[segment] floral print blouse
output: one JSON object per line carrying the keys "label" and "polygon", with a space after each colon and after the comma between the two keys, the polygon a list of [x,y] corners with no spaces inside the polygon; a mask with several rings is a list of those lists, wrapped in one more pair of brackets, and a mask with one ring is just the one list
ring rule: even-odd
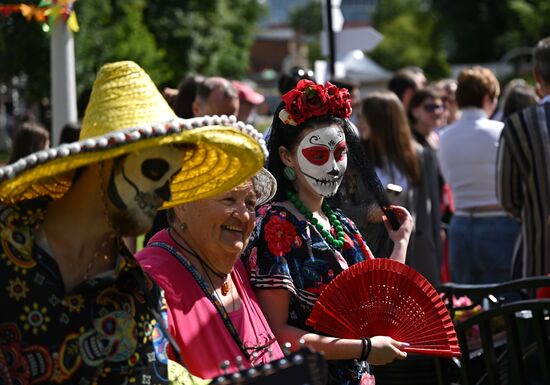
{"label": "floral print blouse", "polygon": [[[249,273],[252,285],[257,289],[285,289],[291,292],[288,323],[303,330],[314,331],[305,324],[316,301],[324,287],[335,277],[345,269],[354,264],[374,257],[353,222],[336,209],[334,211],[344,230],[345,240],[341,250],[335,249],[322,237],[314,226],[305,220],[300,220],[286,208],[275,203],[259,207],[256,225],[242,259]],[[353,360],[329,362],[329,384],[359,384],[359,368]],[[336,236],[334,229],[330,231]]]}
{"label": "floral print blouse", "polygon": [[76,384],[168,384],[166,348],[167,341],[156,323],[153,313],[162,311],[162,296],[158,287],[142,270],[127,249],[122,249],[115,269],[111,272],[98,275],[80,284],[70,291],[66,290],[55,259],[35,242],[34,222],[25,215],[36,215],[19,208],[0,205],[0,281],[2,289],[0,297],[0,384],[33,384],[37,383]]}

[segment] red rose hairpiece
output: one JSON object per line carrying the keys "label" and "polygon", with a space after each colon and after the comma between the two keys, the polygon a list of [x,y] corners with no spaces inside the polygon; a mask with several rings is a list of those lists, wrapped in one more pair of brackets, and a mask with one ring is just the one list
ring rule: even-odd
{"label": "red rose hairpiece", "polygon": [[310,118],[317,116],[332,115],[344,119],[349,118],[352,111],[351,102],[351,98],[347,89],[343,88],[339,88],[329,82],[325,86],[318,84],[306,79],[302,79],[298,83],[296,87],[282,96],[285,107],[279,114],[279,118],[286,124],[296,126]]}

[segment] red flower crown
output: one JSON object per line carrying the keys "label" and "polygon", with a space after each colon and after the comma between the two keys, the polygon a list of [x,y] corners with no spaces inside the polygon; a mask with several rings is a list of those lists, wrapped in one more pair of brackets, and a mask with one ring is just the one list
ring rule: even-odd
{"label": "red flower crown", "polygon": [[298,82],[296,87],[282,96],[285,107],[279,114],[279,118],[286,124],[296,126],[310,118],[317,116],[332,115],[344,119],[349,118],[352,111],[351,102],[351,98],[347,89],[343,88],[339,88],[329,82],[324,86],[309,80],[303,79]]}

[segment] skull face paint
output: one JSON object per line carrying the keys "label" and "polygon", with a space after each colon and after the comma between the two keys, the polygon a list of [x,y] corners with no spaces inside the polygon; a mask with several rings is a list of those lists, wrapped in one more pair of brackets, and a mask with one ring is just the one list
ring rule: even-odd
{"label": "skull face paint", "polygon": [[131,229],[123,230],[129,227],[142,232],[150,227],[158,209],[166,201],[170,199],[170,179],[181,167],[183,156],[183,150],[170,146],[159,148],[152,148],[129,154],[125,157],[115,161],[108,188],[108,194],[110,201],[122,212],[115,214],[116,222],[124,222],[114,224],[126,235],[135,232]]}
{"label": "skull face paint", "polygon": [[300,170],[311,187],[319,194],[324,197],[332,197],[337,191],[341,182],[347,166],[346,143],[344,134],[341,128],[333,124],[333,125],[322,127],[311,132],[304,137],[299,144],[297,154]]}

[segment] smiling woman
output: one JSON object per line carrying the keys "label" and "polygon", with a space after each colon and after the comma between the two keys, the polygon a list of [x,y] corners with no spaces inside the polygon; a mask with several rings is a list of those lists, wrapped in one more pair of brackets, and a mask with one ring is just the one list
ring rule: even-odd
{"label": "smiling woman", "polygon": [[[238,257],[243,250],[254,227],[256,205],[264,203],[272,197],[276,188],[275,180],[268,171],[262,170],[259,174],[235,188],[211,198],[175,207],[169,213],[170,227],[157,233],[143,250],[136,256],[142,266],[165,291],[169,329],[180,347],[182,361],[192,374],[204,378],[211,378],[225,373],[219,364],[226,360],[232,360],[227,368],[229,372],[265,363],[282,357],[282,352],[260,309],[247,277],[244,266]],[[239,355],[243,360],[236,362]]]}
{"label": "smiling woman", "polygon": [[[348,91],[327,83],[325,87],[303,79],[297,86],[282,97],[283,101],[275,113],[268,145],[270,150],[269,169],[277,180],[277,192],[272,202],[258,209],[259,219],[243,258],[263,311],[278,341],[296,343],[301,339],[318,351],[324,351],[329,367],[329,385],[356,385],[369,383],[368,363],[383,364],[398,358],[404,358],[407,354],[399,350],[405,341],[396,341],[386,336],[377,336],[370,339],[344,339],[316,334],[305,323],[319,295],[330,281],[350,266],[373,256],[353,222],[337,209],[333,209],[326,199],[336,195],[349,161],[357,159],[357,140],[348,119],[351,114],[351,100]],[[393,230],[387,225],[389,236],[395,245],[390,258],[403,262],[413,221],[405,209],[398,207],[388,207],[398,218],[397,229]],[[380,183],[373,171],[372,185]],[[367,180],[357,182],[369,184]]]}

